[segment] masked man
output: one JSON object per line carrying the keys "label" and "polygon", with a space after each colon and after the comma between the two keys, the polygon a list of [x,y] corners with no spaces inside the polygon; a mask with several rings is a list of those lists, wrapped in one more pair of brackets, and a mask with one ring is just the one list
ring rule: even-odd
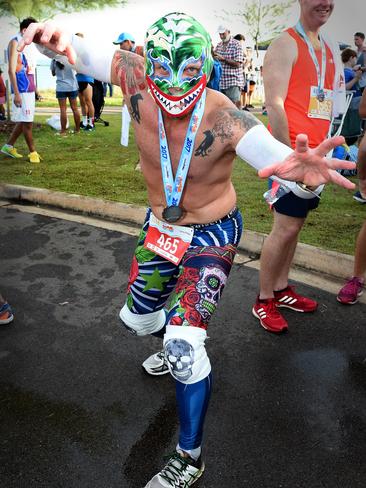
{"label": "masked man", "polygon": [[[354,163],[325,159],[324,155],[344,140],[340,137],[324,142],[314,150],[308,150],[306,135],[299,136],[295,151],[275,140],[251,113],[239,111],[227,97],[205,87],[212,68],[211,40],[204,28],[193,18],[181,13],[172,13],[161,18],[148,29],[145,42],[145,59],[128,51],[118,51],[109,56],[97,46],[84,45],[82,39],[68,36],[51,23],[32,25],[23,40],[29,44],[33,39],[60,54],[65,54],[78,71],[121,86],[134,124],[135,136],[140,152],[141,168],[146,181],[150,206],[135,251],[128,284],[127,300],[119,315],[127,329],[137,336],[154,335],[163,338],[164,352],[170,372],[175,381],[180,423],[179,440],[175,451],[164,468],[149,481],[145,488],[191,486],[202,474],[204,467],[201,457],[203,426],[212,384],[211,367],[205,348],[206,331],[211,317],[223,292],[233,261],[242,230],[242,218],[236,206],[236,196],[231,180],[233,164],[236,155],[252,164],[263,178],[271,175],[307,185],[317,185],[332,181],[348,188],[355,186],[335,171],[336,167],[354,167]],[[303,185],[285,182],[298,194],[306,198],[313,195]]]}

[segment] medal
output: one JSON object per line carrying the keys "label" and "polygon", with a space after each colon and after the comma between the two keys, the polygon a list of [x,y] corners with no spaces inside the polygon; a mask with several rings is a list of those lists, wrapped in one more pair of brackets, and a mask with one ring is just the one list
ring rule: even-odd
{"label": "medal", "polygon": [[320,89],[318,89],[317,96],[318,101],[320,102],[324,102],[325,98],[325,94],[324,90]]}
{"label": "medal", "polygon": [[162,213],[163,219],[169,223],[174,223],[180,220],[186,212],[179,205],[183,192],[191,160],[194,146],[195,139],[204,111],[206,96],[206,91],[204,91],[200,99],[195,106],[191,116],[176,173],[174,178],[168,145],[162,114],[160,108],[158,109],[159,127],[160,155],[161,166],[166,205]]}
{"label": "medal", "polygon": [[163,219],[169,223],[174,223],[181,219],[183,215],[184,212],[182,208],[178,206],[172,206],[165,207],[162,213]]}

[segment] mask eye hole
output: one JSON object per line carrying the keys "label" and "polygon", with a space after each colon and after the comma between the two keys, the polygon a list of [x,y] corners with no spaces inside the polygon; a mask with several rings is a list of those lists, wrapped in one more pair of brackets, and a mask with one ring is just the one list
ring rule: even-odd
{"label": "mask eye hole", "polygon": [[197,63],[191,63],[186,66],[183,71],[182,75],[182,79],[185,80],[189,80],[193,78],[196,78],[202,74],[201,72],[202,64],[201,62]]}
{"label": "mask eye hole", "polygon": [[171,82],[172,76],[172,72],[171,68],[168,63],[158,61],[154,60],[153,63],[153,72],[152,76],[154,79],[165,80],[170,80]]}

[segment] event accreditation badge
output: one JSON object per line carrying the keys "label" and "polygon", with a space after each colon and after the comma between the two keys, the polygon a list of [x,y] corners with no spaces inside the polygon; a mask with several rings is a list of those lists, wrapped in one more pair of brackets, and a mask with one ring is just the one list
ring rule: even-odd
{"label": "event accreditation badge", "polygon": [[308,116],[311,118],[323,119],[331,121],[332,115],[332,109],[333,101],[332,97],[333,91],[329,89],[322,90],[322,98],[320,99],[318,92],[318,87],[314,86],[311,86],[310,91],[310,100],[308,112]]}
{"label": "event accreditation badge", "polygon": [[149,222],[149,228],[144,243],[144,247],[163,257],[176,265],[178,265],[189,246],[193,237],[194,229],[189,227],[179,226],[169,224],[158,219],[151,212]]}

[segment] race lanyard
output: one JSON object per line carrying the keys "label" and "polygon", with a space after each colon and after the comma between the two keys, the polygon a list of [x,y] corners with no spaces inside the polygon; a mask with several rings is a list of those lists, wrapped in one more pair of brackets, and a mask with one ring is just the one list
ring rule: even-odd
{"label": "race lanyard", "polygon": [[179,205],[182,195],[191,160],[194,146],[195,138],[203,116],[205,106],[206,94],[206,89],[193,110],[187,131],[175,178],[174,180],[170,156],[162,114],[160,108],[158,109],[159,117],[159,132],[161,165],[164,189],[167,206],[163,212],[163,216],[166,221],[172,223],[178,221],[183,215],[183,210]]}
{"label": "race lanyard", "polygon": [[320,102],[324,101],[325,97],[324,89],[326,66],[326,51],[325,44],[323,39],[320,34],[319,37],[322,54],[322,63],[320,68],[318,60],[313,46],[309,38],[305,32],[303,27],[299,21],[295,27],[299,35],[303,38],[306,43],[311,57],[316,69],[318,84],[317,93],[317,97]]}

